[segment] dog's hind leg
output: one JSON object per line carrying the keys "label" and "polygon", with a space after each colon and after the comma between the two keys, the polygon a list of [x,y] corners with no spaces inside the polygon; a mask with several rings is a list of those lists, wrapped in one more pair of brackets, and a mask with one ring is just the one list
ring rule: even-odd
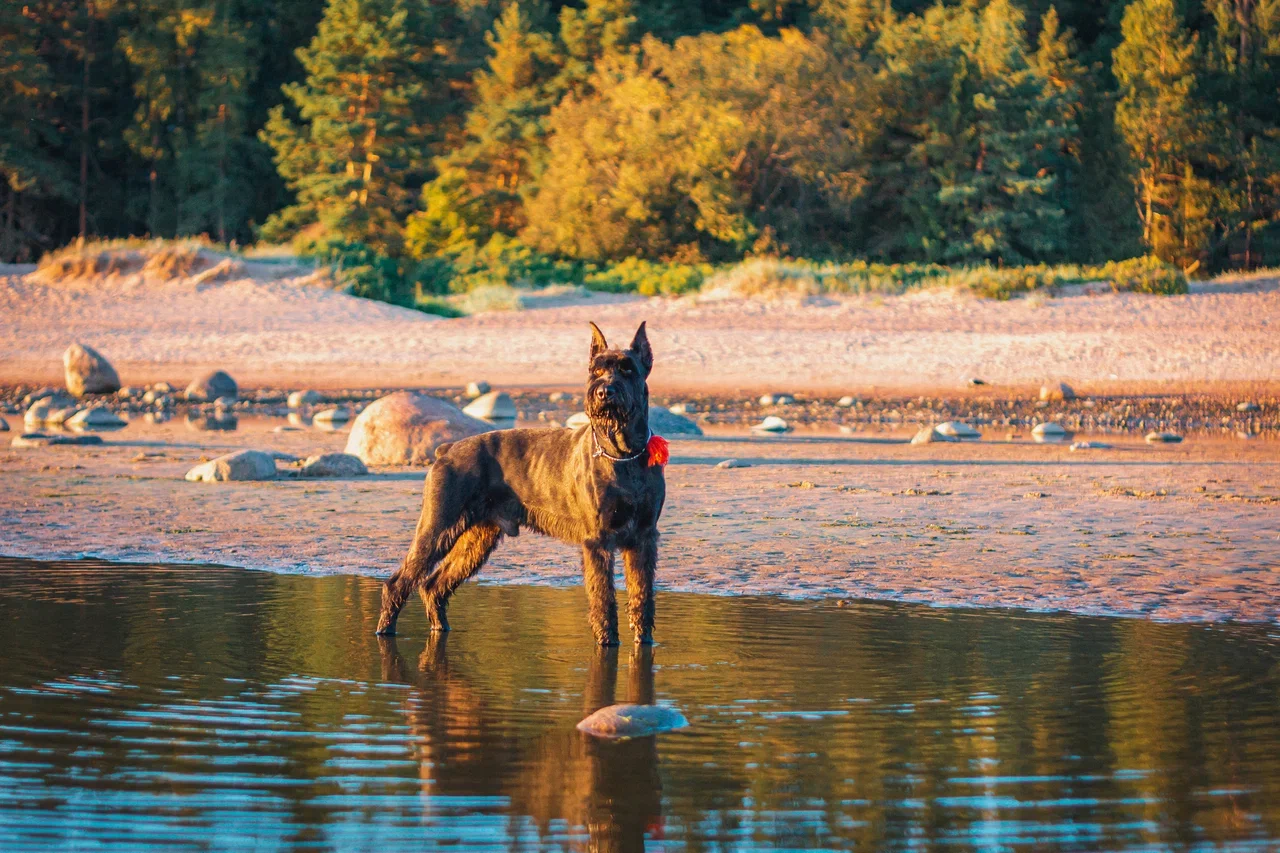
{"label": "dog's hind leg", "polygon": [[419,590],[433,632],[446,632],[450,630],[447,617],[447,607],[449,599],[458,586],[475,574],[483,565],[502,538],[502,529],[494,523],[481,523],[465,531],[432,573],[423,580]]}
{"label": "dog's hind leg", "polygon": [[394,635],[398,614],[408,598],[421,584],[435,566],[451,549],[463,532],[465,525],[462,499],[451,486],[449,473],[438,462],[427,477],[423,507],[409,551],[398,570],[385,582],[382,595],[382,606],[377,631],[378,635]]}
{"label": "dog's hind leg", "polygon": [[602,646],[618,646],[617,612],[613,573],[614,558],[611,550],[588,544],[583,546],[584,583],[589,603],[589,618],[597,643]]}
{"label": "dog's hind leg", "polygon": [[636,643],[646,645],[653,644],[652,635],[655,622],[655,581],[657,557],[657,532],[653,531],[644,535],[636,546],[622,549],[625,579],[628,596],[629,621]]}

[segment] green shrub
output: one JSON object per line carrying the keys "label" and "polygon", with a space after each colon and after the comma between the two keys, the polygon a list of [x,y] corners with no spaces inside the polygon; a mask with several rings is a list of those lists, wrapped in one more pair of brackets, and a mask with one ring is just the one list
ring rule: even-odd
{"label": "green shrub", "polygon": [[1188,290],[1187,278],[1182,270],[1153,256],[1144,256],[1126,260],[1109,262],[1100,267],[1090,269],[1096,271],[1095,278],[1109,282],[1114,291],[1166,295],[1186,294]]}
{"label": "green shrub", "polygon": [[633,257],[586,274],[581,282],[590,290],[617,293],[637,293],[648,296],[661,295],[679,295],[698,291],[714,268],[707,264],[657,263]]}

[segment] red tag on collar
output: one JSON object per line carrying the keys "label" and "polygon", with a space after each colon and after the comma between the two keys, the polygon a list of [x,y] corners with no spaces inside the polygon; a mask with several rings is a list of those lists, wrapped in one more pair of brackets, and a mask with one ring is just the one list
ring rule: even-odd
{"label": "red tag on collar", "polygon": [[652,435],[647,444],[648,466],[663,466],[669,461],[669,445],[666,439],[657,435]]}

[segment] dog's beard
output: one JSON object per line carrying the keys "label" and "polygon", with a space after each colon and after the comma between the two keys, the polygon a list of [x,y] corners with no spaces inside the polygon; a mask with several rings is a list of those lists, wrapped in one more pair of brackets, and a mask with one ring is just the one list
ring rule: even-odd
{"label": "dog's beard", "polygon": [[646,415],[643,401],[636,399],[624,389],[616,391],[615,396],[610,399],[602,400],[597,399],[595,391],[599,383],[592,383],[588,388],[586,399],[585,411],[591,421],[599,427],[612,433],[626,433]]}

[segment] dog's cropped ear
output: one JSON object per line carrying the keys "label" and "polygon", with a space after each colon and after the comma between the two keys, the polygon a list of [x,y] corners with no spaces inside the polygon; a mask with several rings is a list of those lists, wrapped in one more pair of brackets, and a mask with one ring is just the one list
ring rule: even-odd
{"label": "dog's cropped ear", "polygon": [[650,374],[653,364],[653,354],[646,334],[646,323],[642,321],[630,345],[630,350],[636,354],[641,364],[644,373],[646,377]]}
{"label": "dog's cropped ear", "polygon": [[608,349],[608,344],[603,334],[593,321],[590,324],[592,331],[592,340],[590,354],[591,359]]}

